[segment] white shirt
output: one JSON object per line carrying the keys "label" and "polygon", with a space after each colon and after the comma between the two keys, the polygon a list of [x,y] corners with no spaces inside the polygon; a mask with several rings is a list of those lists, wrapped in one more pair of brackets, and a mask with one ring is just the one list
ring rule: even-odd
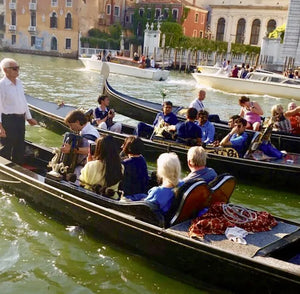
{"label": "white shirt", "polygon": [[204,110],[204,105],[202,101],[201,102],[198,98],[196,99],[190,103],[189,108],[194,108],[199,112],[200,110]]}
{"label": "white shirt", "polygon": [[[95,127],[93,126],[88,122],[83,128],[80,132],[80,134],[81,136],[89,134],[90,135],[92,135],[96,137],[97,138],[99,138],[99,133]],[[89,139],[88,141],[90,141]]]}
{"label": "white shirt", "polygon": [[16,84],[12,83],[6,76],[1,79],[0,84],[0,124],[2,121],[2,114],[25,114],[25,119],[27,120],[32,118],[31,114],[28,107],[22,83],[17,77]]}

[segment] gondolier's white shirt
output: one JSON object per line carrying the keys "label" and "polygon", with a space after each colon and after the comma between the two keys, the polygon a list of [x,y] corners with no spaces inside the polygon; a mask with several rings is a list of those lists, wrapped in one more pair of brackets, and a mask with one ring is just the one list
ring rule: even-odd
{"label": "gondolier's white shirt", "polygon": [[16,84],[12,83],[7,77],[3,77],[0,82],[0,124],[2,121],[2,113],[7,114],[25,114],[25,119],[27,120],[32,118],[31,114],[29,110],[24,91],[22,83],[17,77]]}

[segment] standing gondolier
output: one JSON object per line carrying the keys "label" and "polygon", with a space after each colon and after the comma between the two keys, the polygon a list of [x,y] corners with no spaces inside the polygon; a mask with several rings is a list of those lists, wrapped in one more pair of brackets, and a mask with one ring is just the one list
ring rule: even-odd
{"label": "standing gondolier", "polygon": [[25,136],[25,120],[27,120],[30,125],[36,125],[37,121],[31,116],[27,103],[22,83],[18,78],[19,74],[19,66],[15,60],[8,58],[4,58],[1,62],[1,69],[5,76],[0,80],[0,140],[1,144],[0,151],[0,155],[18,164],[22,164],[24,159],[24,152],[25,146],[24,142]]}

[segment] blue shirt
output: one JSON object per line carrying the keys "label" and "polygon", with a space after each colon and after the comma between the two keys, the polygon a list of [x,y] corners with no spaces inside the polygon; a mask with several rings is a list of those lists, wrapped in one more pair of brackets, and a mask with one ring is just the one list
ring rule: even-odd
{"label": "blue shirt", "polygon": [[146,162],[143,156],[140,156],[136,157],[131,157],[121,162],[124,166],[124,177],[122,181],[122,185],[124,193],[124,195],[131,195],[143,193],[147,194],[148,184],[148,171]]}
{"label": "blue shirt", "polygon": [[183,140],[180,139],[193,139],[202,138],[202,132],[199,126],[193,122],[189,121],[185,121],[187,122],[181,122],[177,124],[176,125],[177,137],[178,135],[177,140],[179,142],[186,142]]}
{"label": "blue shirt", "polygon": [[168,124],[171,125],[176,125],[178,122],[177,116],[172,112],[166,115],[163,114],[163,112],[159,112],[161,113],[158,113],[153,123],[153,126],[155,126],[160,122],[158,121],[162,120]]}
{"label": "blue shirt", "polygon": [[163,214],[164,214],[170,209],[173,199],[175,195],[173,189],[174,188],[168,188],[160,186],[158,186],[151,188],[148,192],[148,196],[143,200],[151,202],[157,205]]}
{"label": "blue shirt", "polygon": [[234,133],[230,139],[231,144],[232,142],[232,147],[238,152],[239,156],[239,157],[243,157],[244,154],[246,150],[246,146],[248,135],[246,132],[243,132],[241,135],[235,134]]}
{"label": "blue shirt", "polygon": [[203,179],[207,184],[217,177],[217,174],[214,169],[206,167],[203,169],[199,170],[189,173],[189,175],[182,180],[185,182],[189,180]]}
{"label": "blue shirt", "polygon": [[215,131],[215,127],[214,126],[211,122],[207,121],[202,127],[199,123],[198,121],[197,124],[201,129],[202,131],[202,142],[208,144],[206,143],[210,143],[214,142]]}

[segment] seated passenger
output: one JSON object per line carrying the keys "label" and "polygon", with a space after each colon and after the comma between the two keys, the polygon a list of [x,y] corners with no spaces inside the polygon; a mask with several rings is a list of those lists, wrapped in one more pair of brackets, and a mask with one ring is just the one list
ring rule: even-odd
{"label": "seated passenger", "polygon": [[230,117],[228,121],[228,125],[230,129],[233,129],[236,118],[237,119],[241,117],[238,115],[234,115]]}
{"label": "seated passenger", "polygon": [[150,138],[154,130],[154,128],[160,125],[164,126],[175,125],[179,122],[178,121],[177,117],[172,111],[173,104],[169,101],[164,101],[163,106],[162,112],[161,112],[157,114],[152,126],[148,124],[141,122],[138,123],[136,131],[137,136],[141,137]]}
{"label": "seated passenger", "polygon": [[202,132],[200,127],[196,124],[195,125],[195,121],[197,118],[197,110],[194,108],[189,108],[187,111],[187,120],[184,122],[180,122],[174,126],[173,126],[168,129],[175,131],[176,131],[177,137],[176,141],[180,143],[184,143],[190,146],[197,145],[201,145]]}
{"label": "seated passenger", "polygon": [[163,153],[158,157],[157,162],[157,176],[161,178],[162,184],[159,186],[154,187],[149,190],[148,195],[145,199],[145,201],[151,202],[157,205],[160,210],[163,214],[166,214],[170,208],[174,197],[175,197],[174,191],[173,189],[177,186],[183,183],[179,183],[179,179],[181,172],[181,167],[180,162],[178,156],[174,153]]}
{"label": "seated passenger", "polygon": [[[99,139],[99,134],[95,127],[94,127],[88,122],[86,117],[83,112],[78,110],[74,110],[69,113],[65,118],[65,123],[69,126],[71,130],[75,132],[79,132],[79,135],[83,137],[83,139],[79,148],[73,150],[73,152],[78,154],[77,162],[77,166],[74,172],[78,179],[81,169],[85,165],[87,156],[89,152],[89,147],[90,143],[94,142],[98,137]],[[68,143],[64,143],[64,144],[61,148],[62,153],[69,154],[71,151],[72,146]]]}
{"label": "seated passenger", "polygon": [[106,130],[109,130],[113,132],[121,133],[122,128],[122,124],[117,122],[114,122],[113,119],[115,116],[115,112],[114,110],[109,108],[109,104],[110,102],[108,96],[104,95],[100,95],[98,98],[99,107],[96,108],[93,113],[95,121],[99,128]]}
{"label": "seated passenger", "polygon": [[230,77],[234,78],[238,78],[238,75],[239,69],[237,65],[234,65],[234,68],[232,69]]}
{"label": "seated passenger", "polygon": [[118,147],[112,136],[107,136],[97,139],[96,144],[95,155],[89,155],[88,161],[81,171],[80,180],[82,186],[87,189],[97,192],[97,189],[101,189],[102,193],[114,199],[119,199],[118,190],[120,181],[122,180],[123,174],[123,169],[118,151]]}
{"label": "seated passenger", "polygon": [[286,133],[291,133],[292,129],[291,125],[290,120],[285,117],[282,105],[278,104],[272,107],[271,112],[272,117],[271,119],[273,123],[273,131],[285,132]]}
{"label": "seated passenger", "polygon": [[205,110],[200,110],[198,113],[198,120],[197,124],[198,124],[202,132],[202,142],[205,144],[213,143],[214,141],[215,132],[215,128],[213,124],[208,120],[209,113]]}
{"label": "seated passenger", "polygon": [[187,154],[187,158],[188,166],[191,171],[188,176],[183,179],[184,182],[191,180],[202,179],[207,183],[211,182],[213,179],[217,177],[217,174],[214,169],[206,167],[206,160],[207,156],[204,148],[199,146],[194,146],[189,149]]}
{"label": "seated passenger", "polygon": [[258,131],[260,130],[261,122],[261,115],[263,115],[263,111],[258,103],[254,101],[255,102],[250,102],[249,98],[245,96],[241,96],[239,99],[239,103],[241,107],[241,110],[239,115],[244,118],[247,122],[247,124],[246,128],[249,129],[253,129],[254,131]]}
{"label": "seated passenger", "polygon": [[284,112],[286,113],[284,114],[287,119],[288,117],[291,123],[292,131],[293,135],[294,134],[300,135],[300,106],[297,107],[296,103],[294,102],[292,102],[288,104],[288,111]]}
{"label": "seated passenger", "polygon": [[134,52],[133,60],[137,62],[139,61],[139,56],[137,52]]}
{"label": "seated passenger", "polygon": [[130,136],[125,139],[122,152],[128,157],[122,161],[124,168],[124,177],[122,181],[122,189],[126,198],[133,200],[139,200],[145,197],[147,193],[148,187],[148,173],[147,164],[142,154],[144,150],[144,145],[142,141],[139,137]]}
{"label": "seated passenger", "polygon": [[243,157],[244,154],[247,148],[246,143],[247,145],[247,141],[248,135],[245,131],[247,123],[246,119],[240,118],[235,121],[235,125],[228,135],[225,136],[220,143],[221,146],[226,147],[231,147],[235,149],[238,153],[239,157]]}

